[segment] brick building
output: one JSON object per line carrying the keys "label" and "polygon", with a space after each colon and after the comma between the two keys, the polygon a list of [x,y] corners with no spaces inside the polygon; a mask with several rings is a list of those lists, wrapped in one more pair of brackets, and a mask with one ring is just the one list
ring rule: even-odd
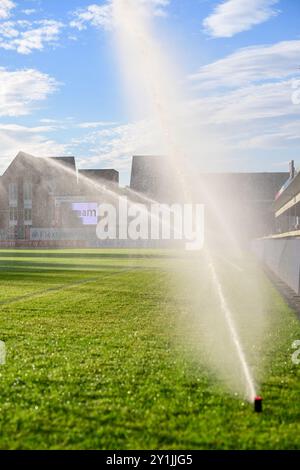
{"label": "brick building", "polygon": [[75,157],[36,158],[21,151],[0,178],[0,238],[2,242],[8,240],[30,240],[38,238],[37,229],[48,242],[48,238],[56,239],[60,237],[59,230],[65,230],[77,228],[92,232],[91,227],[85,226],[79,213],[79,209],[94,210],[89,208],[92,203],[94,208],[100,202],[107,199],[106,188],[111,187],[118,190],[119,175],[116,170],[81,170],[77,171]]}
{"label": "brick building", "polygon": [[[119,187],[119,174],[116,170],[100,169],[77,170],[75,157],[39,158],[20,152],[0,178],[0,244],[4,246],[9,241],[26,246],[32,244],[39,246],[39,242],[44,242],[45,246],[67,245],[78,242],[78,246],[99,246],[96,236],[97,208],[103,202],[117,203],[116,197],[112,197],[111,189],[115,195],[127,195],[130,199],[134,199],[133,191],[164,203],[182,202],[182,195],[173,183],[179,173],[175,175],[164,157],[133,156],[130,188],[131,194]],[[189,185],[188,192],[191,202],[205,204],[205,226],[210,235],[222,236],[227,231],[237,234],[243,243],[255,238],[267,235],[275,231],[274,200],[276,195],[289,176],[288,172],[281,173],[197,173],[187,178]]]}

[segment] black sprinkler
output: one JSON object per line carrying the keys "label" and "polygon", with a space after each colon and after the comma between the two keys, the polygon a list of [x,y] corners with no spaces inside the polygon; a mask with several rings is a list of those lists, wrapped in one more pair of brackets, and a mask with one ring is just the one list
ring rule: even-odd
{"label": "black sprinkler", "polygon": [[263,401],[262,397],[258,396],[256,396],[254,402],[254,411],[257,412],[262,412],[262,401]]}

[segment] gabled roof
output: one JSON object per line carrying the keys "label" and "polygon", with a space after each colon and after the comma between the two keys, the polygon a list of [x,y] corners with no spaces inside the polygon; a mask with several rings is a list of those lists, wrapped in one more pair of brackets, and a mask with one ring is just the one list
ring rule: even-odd
{"label": "gabled roof", "polygon": [[4,172],[2,176],[3,177],[9,172],[10,172],[13,167],[21,160],[26,161],[27,164],[31,164],[32,159],[34,158],[36,158],[31,155],[24,152],[20,151],[17,155],[11,162]]}
{"label": "gabled roof", "polygon": [[66,168],[75,172],[76,174],[76,167],[75,158],[72,156],[52,157],[48,157],[42,158],[33,156],[27,153],[20,151],[10,164],[3,174],[3,176],[7,175],[9,172],[13,171],[14,167],[23,165],[25,169],[31,168],[33,170],[40,172],[47,172],[52,162],[58,164],[53,166],[54,169],[58,170],[60,165]]}

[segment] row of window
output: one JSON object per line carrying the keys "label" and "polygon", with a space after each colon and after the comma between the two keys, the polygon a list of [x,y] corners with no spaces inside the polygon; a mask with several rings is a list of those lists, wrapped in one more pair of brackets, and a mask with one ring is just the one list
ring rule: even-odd
{"label": "row of window", "polygon": [[[28,201],[32,200],[32,183],[27,181],[25,181],[23,185],[23,195],[24,201]],[[10,202],[14,202],[18,200],[18,184],[16,183],[10,183],[9,186],[9,200]]]}
{"label": "row of window", "polygon": [[[11,222],[17,222],[18,220],[18,209],[15,207],[10,207],[9,214],[9,218]],[[24,209],[24,222],[31,222],[32,220],[32,210],[30,209]]]}

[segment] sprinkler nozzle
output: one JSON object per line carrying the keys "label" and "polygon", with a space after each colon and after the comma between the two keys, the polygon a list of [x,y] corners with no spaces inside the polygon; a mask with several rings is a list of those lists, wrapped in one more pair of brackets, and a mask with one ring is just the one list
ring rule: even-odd
{"label": "sprinkler nozzle", "polygon": [[254,402],[254,411],[257,412],[262,412],[262,401],[263,401],[262,397],[258,396],[256,396]]}

